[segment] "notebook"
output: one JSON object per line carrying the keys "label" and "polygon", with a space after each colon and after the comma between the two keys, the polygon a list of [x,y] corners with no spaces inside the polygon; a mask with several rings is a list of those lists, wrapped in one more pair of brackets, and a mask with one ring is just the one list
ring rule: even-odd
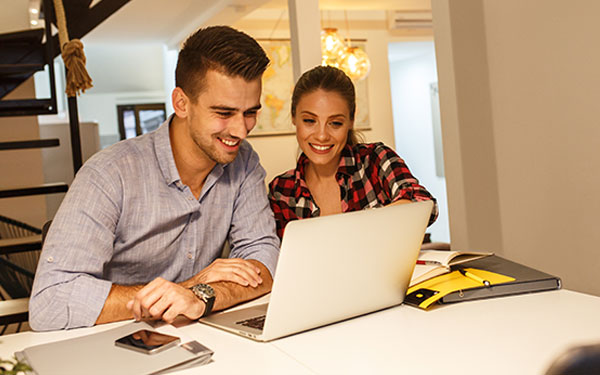
{"label": "notebook", "polygon": [[[294,221],[287,224],[282,241],[280,254],[269,303],[210,315],[199,321],[258,341],[268,341],[393,306],[402,303],[414,268],[433,205],[432,201],[412,203]],[[262,322],[263,328],[258,327]]]}
{"label": "notebook", "polygon": [[[208,363],[211,359],[213,352],[202,344],[183,336],[174,326],[164,325],[160,322],[131,322],[111,329],[74,338],[27,347],[22,351],[14,353],[16,358],[27,363],[33,368],[33,372],[27,372],[27,375],[77,375],[81,374],[90,375],[121,374],[163,374]],[[180,337],[182,344],[155,354],[146,354],[120,347],[115,345],[115,340],[142,329],[161,332]]]}
{"label": "notebook", "polygon": [[470,267],[511,276],[514,280],[507,282],[495,285],[489,288],[481,287],[465,290],[460,293],[455,293],[449,294],[441,299],[441,303],[448,303],[487,298],[504,296],[528,293],[560,289],[562,280],[558,277],[503,258],[499,256],[492,256],[488,258],[474,260],[464,264],[465,267]]}
{"label": "notebook", "polygon": [[[443,304],[482,299],[553,290],[562,288],[560,278],[495,255],[469,261],[453,267],[453,272],[440,275],[410,287],[404,302],[423,309],[427,309],[437,303]],[[476,277],[472,277],[460,273],[459,267]],[[481,282],[488,281],[488,286]]]}

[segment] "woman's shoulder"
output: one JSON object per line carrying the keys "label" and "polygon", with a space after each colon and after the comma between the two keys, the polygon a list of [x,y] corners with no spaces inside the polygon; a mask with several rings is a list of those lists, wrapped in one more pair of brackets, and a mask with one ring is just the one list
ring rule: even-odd
{"label": "woman's shoulder", "polygon": [[290,184],[294,184],[296,179],[296,169],[291,169],[273,178],[269,184],[270,191],[276,191],[291,187]]}
{"label": "woman's shoulder", "polygon": [[376,157],[380,158],[385,155],[398,155],[392,149],[381,142],[376,142],[372,143],[360,143],[353,146],[353,152],[361,158],[367,158]]}

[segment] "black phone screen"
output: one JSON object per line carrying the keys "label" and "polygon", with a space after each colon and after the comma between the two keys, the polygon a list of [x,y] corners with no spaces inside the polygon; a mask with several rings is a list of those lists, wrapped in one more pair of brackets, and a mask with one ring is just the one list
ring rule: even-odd
{"label": "black phone screen", "polygon": [[115,345],[151,354],[175,345],[181,340],[177,337],[149,330],[140,330],[116,340]]}

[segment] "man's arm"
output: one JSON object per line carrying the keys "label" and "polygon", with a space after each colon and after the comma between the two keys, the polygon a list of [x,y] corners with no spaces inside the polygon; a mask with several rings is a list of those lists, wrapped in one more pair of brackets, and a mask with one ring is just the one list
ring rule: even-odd
{"label": "man's arm", "polygon": [[[120,306],[115,306],[115,312],[121,309],[123,316],[133,316],[137,321],[146,318],[163,320],[171,324],[179,314],[193,320],[200,318],[205,311],[205,304],[189,289],[188,285],[193,285],[189,280],[178,284],[158,278],[139,290],[130,301]],[[262,282],[254,286],[250,285],[244,286],[232,281],[220,281],[209,284],[215,291],[215,299],[214,310],[221,310],[246,301],[256,298],[269,292],[272,286],[272,277],[265,265],[255,260],[246,261],[260,270]],[[133,287],[115,288],[114,302],[123,302],[122,298],[133,292]],[[102,321],[96,323],[104,323],[113,320]],[[127,311],[122,310],[124,306]],[[110,316],[108,311],[106,316]]]}
{"label": "man's arm", "polygon": [[134,298],[139,291],[144,287],[143,285],[127,286],[113,284],[102,309],[95,323],[96,324],[101,324],[134,318],[131,309],[127,308],[127,303]]}
{"label": "man's arm", "polygon": [[[185,281],[178,283],[183,289],[172,286],[173,291],[165,289],[162,285],[174,284],[167,281],[153,281],[152,287],[146,287],[152,283],[145,285],[126,286],[113,284],[107,298],[95,324],[101,324],[134,318],[139,318],[150,316],[161,320],[163,311],[151,313],[147,312],[159,298],[163,298],[162,293],[176,293],[183,301],[189,297],[188,289],[199,283],[211,284],[218,290],[217,295],[222,297],[218,298],[213,309],[223,309],[240,302],[257,297],[268,292],[272,283],[272,279],[269,272],[262,263],[252,260],[247,261],[242,259],[218,259],[193,277]],[[189,306],[181,306],[186,310],[179,313],[187,316],[191,319],[195,319],[191,311],[197,301],[191,300]],[[267,275],[267,286],[263,285],[265,279],[261,275]],[[150,295],[150,291],[154,292],[154,297],[145,298]],[[138,301],[136,306],[137,310],[134,310],[134,302]],[[220,308],[222,301],[225,304]],[[138,293],[143,290],[142,294]]]}
{"label": "man's arm", "polygon": [[252,259],[261,262],[269,271],[269,275],[274,276],[278,259],[280,242],[276,234],[274,217],[268,199],[264,180],[266,173],[260,164],[258,156],[247,143],[238,156],[243,162],[243,170],[236,171],[238,176],[244,176],[239,189],[239,193],[235,198],[229,234],[229,242],[231,246],[230,258],[240,258],[248,260]]}
{"label": "man's arm", "polygon": [[273,278],[266,266],[257,260],[250,259],[248,261],[260,269],[260,273],[262,282],[255,287],[249,286],[245,287],[229,281],[224,281],[212,284],[211,285],[215,291],[216,295],[215,301],[214,310],[222,310],[243,302],[248,301],[261,296],[270,292],[273,284]]}
{"label": "man's arm", "polygon": [[45,241],[36,272],[29,308],[29,325],[35,330],[48,330],[83,327],[93,325],[111,287],[111,282],[102,279],[105,264],[110,261],[113,254],[113,246],[115,227],[119,218],[121,193],[116,174],[99,174],[88,162],[78,173],[54,218]]}

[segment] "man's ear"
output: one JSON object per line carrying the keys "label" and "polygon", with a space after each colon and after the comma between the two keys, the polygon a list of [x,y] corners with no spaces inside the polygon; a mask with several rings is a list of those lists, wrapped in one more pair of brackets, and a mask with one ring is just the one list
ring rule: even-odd
{"label": "man's ear", "polygon": [[189,115],[188,111],[190,100],[188,97],[180,87],[176,87],[172,93],[172,103],[176,116],[181,118],[185,118]]}

